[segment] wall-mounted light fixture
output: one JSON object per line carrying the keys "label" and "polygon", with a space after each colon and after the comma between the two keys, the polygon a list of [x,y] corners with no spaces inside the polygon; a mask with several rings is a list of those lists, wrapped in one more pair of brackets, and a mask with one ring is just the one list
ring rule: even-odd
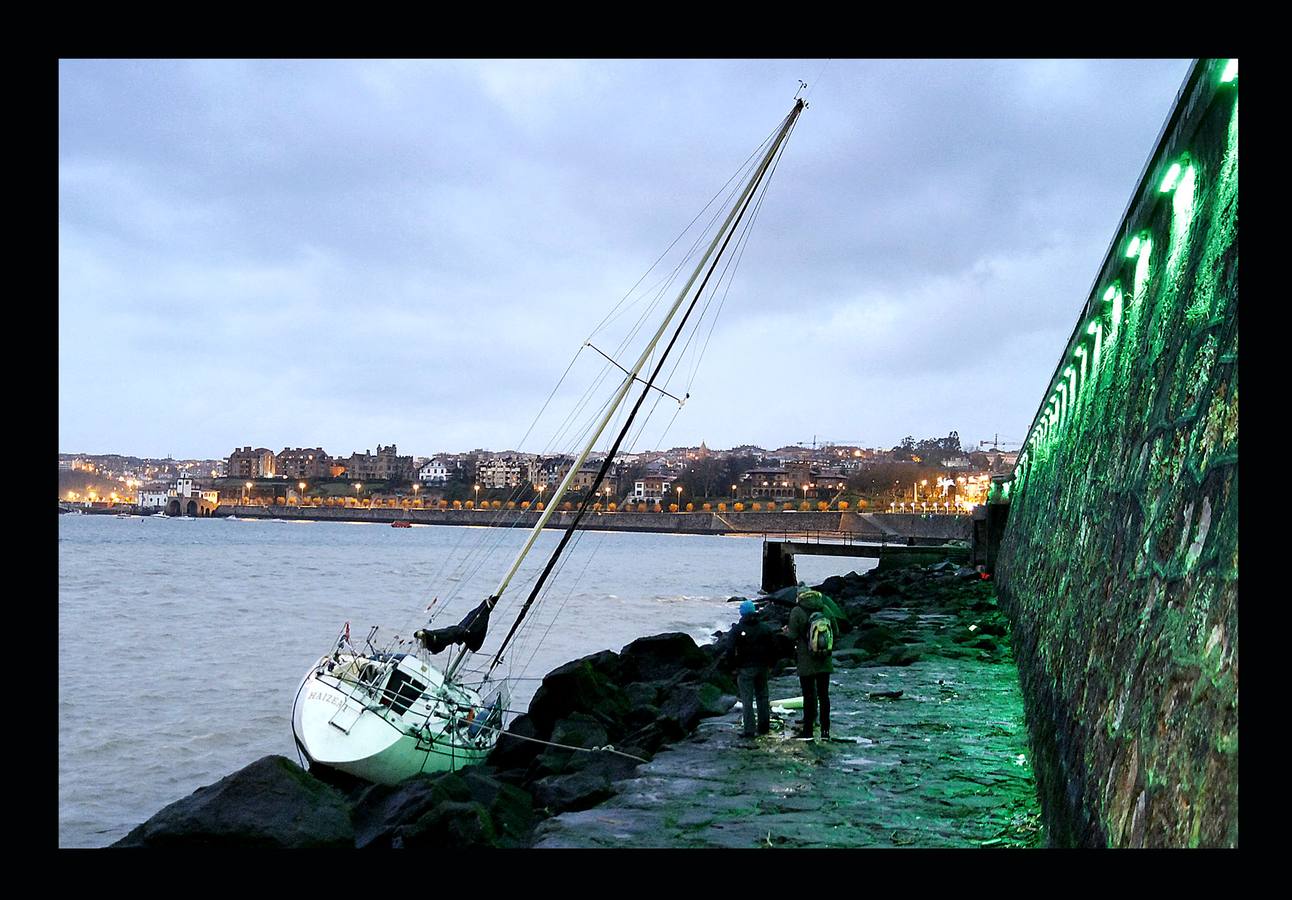
{"label": "wall-mounted light fixture", "polygon": [[1190,163],[1190,156],[1185,152],[1169,167],[1159,186],[1159,193],[1169,193],[1177,187],[1186,169]]}

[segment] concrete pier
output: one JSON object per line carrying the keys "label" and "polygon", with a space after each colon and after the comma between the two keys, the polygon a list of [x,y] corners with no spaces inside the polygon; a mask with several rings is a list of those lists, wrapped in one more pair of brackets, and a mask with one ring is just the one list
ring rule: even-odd
{"label": "concrete pier", "polygon": [[879,559],[884,557],[917,558],[929,557],[946,558],[956,562],[967,563],[971,554],[970,547],[946,546],[942,543],[872,544],[846,541],[831,542],[828,538],[812,540],[765,540],[763,552],[761,590],[770,593],[798,583],[794,557],[801,554],[809,555]]}

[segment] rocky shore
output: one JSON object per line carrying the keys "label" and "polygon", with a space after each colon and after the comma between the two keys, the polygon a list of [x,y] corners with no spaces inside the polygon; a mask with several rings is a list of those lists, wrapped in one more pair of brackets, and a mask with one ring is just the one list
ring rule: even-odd
{"label": "rocky shore", "polygon": [[[570,837],[563,820],[598,813],[597,807],[621,792],[666,749],[695,746],[702,721],[734,723],[735,683],[724,662],[730,631],[699,647],[685,634],[663,634],[636,640],[617,653],[607,650],[566,664],[547,674],[526,712],[512,722],[485,764],[454,772],[413,777],[395,786],[324,782],[282,756],[268,756],[164,808],[112,846],[127,847],[204,846],[337,847],[601,846]],[[1008,624],[996,606],[992,585],[949,563],[925,567],[887,568],[828,579],[817,588],[835,600],[845,616],[834,655],[837,670],[901,668],[932,660],[996,664],[1009,659]],[[761,614],[775,625],[784,624],[797,592],[791,588],[760,599]],[[851,702],[899,702],[904,692],[877,690],[835,699],[834,718],[846,720]],[[646,846],[704,845],[673,838],[654,826],[639,836]],[[773,675],[792,685],[792,648],[786,640],[784,657]]]}

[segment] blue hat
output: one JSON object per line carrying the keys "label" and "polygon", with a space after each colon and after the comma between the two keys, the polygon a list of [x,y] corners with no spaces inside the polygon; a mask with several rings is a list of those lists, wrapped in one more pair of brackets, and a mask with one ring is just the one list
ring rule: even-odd
{"label": "blue hat", "polygon": [[743,615],[750,615],[756,613],[756,606],[753,601],[747,599],[740,605],[740,613]]}

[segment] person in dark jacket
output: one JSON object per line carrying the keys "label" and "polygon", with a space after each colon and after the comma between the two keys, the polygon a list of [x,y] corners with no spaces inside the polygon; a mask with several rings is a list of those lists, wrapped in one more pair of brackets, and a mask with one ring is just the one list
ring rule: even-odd
{"label": "person in dark jacket", "polygon": [[[758,618],[755,603],[746,599],[740,606],[741,620],[733,629],[732,662],[737,674],[737,681],[743,714],[743,737],[750,738],[768,733],[770,728],[770,714],[768,690],[769,669],[774,660],[776,633]],[[755,700],[757,705],[757,730],[755,733]]]}
{"label": "person in dark jacket", "polygon": [[[797,604],[791,612],[785,631],[795,642],[798,674],[803,695],[803,727],[796,737],[812,739],[819,706],[822,741],[828,741],[830,737],[829,675],[833,672],[832,655],[828,652],[822,655],[811,651],[808,641],[809,625],[813,613],[820,612],[830,617],[831,613],[824,595],[812,590],[804,590],[799,593]],[[837,625],[831,616],[831,626],[837,634]]]}

